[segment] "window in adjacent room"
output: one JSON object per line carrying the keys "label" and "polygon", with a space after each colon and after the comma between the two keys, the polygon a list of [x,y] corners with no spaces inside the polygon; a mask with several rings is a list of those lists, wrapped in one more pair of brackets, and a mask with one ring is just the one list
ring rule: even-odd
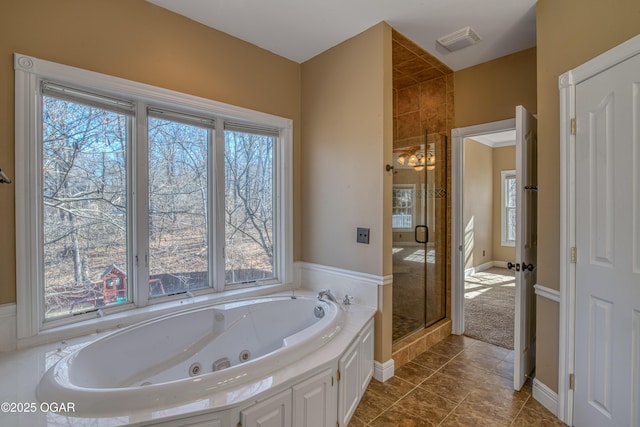
{"label": "window in adjacent room", "polygon": [[502,246],[515,246],[516,234],[516,170],[503,170],[501,174],[502,189],[501,194],[501,238]]}
{"label": "window in adjacent room", "polygon": [[392,205],[392,228],[400,230],[403,229],[413,229],[414,225],[415,209],[415,185],[411,184],[393,184]]}

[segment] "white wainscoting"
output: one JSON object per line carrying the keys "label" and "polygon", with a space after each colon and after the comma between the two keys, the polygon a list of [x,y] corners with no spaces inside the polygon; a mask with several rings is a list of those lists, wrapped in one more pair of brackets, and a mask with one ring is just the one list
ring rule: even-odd
{"label": "white wainscoting", "polygon": [[[341,303],[346,295],[352,296],[352,304],[360,304],[375,308],[381,313],[383,309],[383,286],[391,286],[393,279],[393,275],[379,276],[343,269],[305,262],[294,262],[294,268],[297,286],[306,290],[319,291],[325,289],[331,290],[334,295]],[[393,358],[383,362],[374,361],[374,378],[382,382],[394,376],[394,363]]]}
{"label": "white wainscoting", "polygon": [[294,267],[297,273],[297,282],[301,288],[309,290],[318,291],[325,289],[329,289],[338,300],[342,301],[345,295],[353,297],[352,303],[361,304],[380,309],[379,304],[378,291],[378,287],[392,283],[393,276],[377,276],[343,269],[304,262],[296,262]]}
{"label": "white wainscoting", "polygon": [[17,336],[16,303],[11,303],[9,304],[4,304],[0,305],[0,352],[5,352],[15,350],[17,347]]}

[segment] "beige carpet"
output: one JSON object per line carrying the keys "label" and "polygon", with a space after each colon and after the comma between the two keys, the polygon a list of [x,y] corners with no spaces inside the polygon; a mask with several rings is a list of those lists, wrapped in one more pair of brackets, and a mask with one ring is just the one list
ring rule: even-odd
{"label": "beige carpet", "polygon": [[465,277],[465,331],[464,335],[508,349],[513,349],[513,344],[515,300],[515,273],[507,269],[496,268],[491,269]]}

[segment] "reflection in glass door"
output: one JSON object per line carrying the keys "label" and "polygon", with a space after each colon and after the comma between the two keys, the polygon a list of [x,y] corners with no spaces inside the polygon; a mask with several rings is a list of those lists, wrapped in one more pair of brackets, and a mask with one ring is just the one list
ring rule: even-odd
{"label": "reflection in glass door", "polygon": [[446,173],[446,136],[438,134],[425,135],[423,144],[394,149],[394,176],[392,200],[393,256],[393,340],[396,341],[430,325],[445,317],[446,297],[446,214],[447,210]]}

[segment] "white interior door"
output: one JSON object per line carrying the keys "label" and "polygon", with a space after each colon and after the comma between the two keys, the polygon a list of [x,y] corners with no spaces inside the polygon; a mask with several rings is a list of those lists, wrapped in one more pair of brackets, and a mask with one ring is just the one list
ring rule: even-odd
{"label": "white interior door", "polygon": [[534,286],[536,282],[537,242],[537,121],[523,106],[516,106],[516,214],[517,218],[516,237],[516,282],[514,336],[514,389],[520,390],[535,366],[535,299]]}
{"label": "white interior door", "polygon": [[637,55],[576,85],[576,244],[577,250],[576,277],[574,425],[582,426],[640,426],[640,131],[640,55]]}

